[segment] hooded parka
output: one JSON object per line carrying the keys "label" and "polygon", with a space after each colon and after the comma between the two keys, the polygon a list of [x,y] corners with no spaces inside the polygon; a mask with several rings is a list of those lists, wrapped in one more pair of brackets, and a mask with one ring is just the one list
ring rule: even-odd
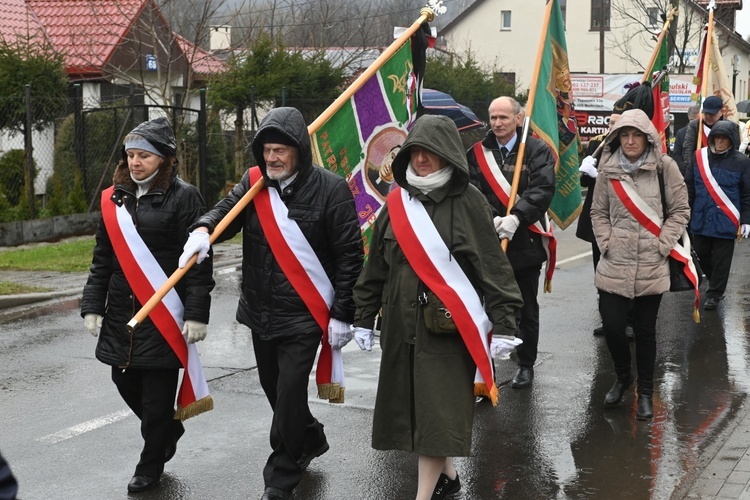
{"label": "hooded parka", "polygon": [[[599,171],[592,201],[591,218],[596,240],[602,254],[596,270],[595,285],[599,290],[629,298],[668,292],[670,283],[667,256],[687,226],[690,212],[685,184],[676,162],[660,151],[661,139],[656,129],[643,111],[635,109],[624,112],[608,134],[599,165]],[[661,219],[666,211],[668,217],[663,223],[659,237],[654,235],[639,223],[617,196],[612,186],[611,179],[618,179],[630,185]],[[643,163],[633,175],[628,174],[620,167],[619,134],[625,127],[632,127],[646,134],[648,142]],[[659,169],[663,174],[667,207],[663,212],[658,174]]]}
{"label": "hooded parka", "polygon": [[[124,149],[122,161],[118,164],[114,176],[114,193],[105,203],[124,205],[132,217],[139,234],[167,276],[177,270],[179,259],[188,236],[188,226],[206,211],[200,192],[195,187],[177,178],[174,137],[165,118],[139,124],[131,133],[140,135],[165,154],[166,162],[160,168],[148,192],[136,199],[137,186],[130,176]],[[103,316],[103,322],[96,349],[96,356],[102,363],[123,368],[130,367],[140,369],[167,369],[182,368],[180,361],[151,320],[147,317],[131,334],[125,326],[142,306],[134,295],[112,246],[104,221],[98,224],[95,247],[89,276],[84,287],[81,304],[81,316],[91,313]],[[212,260],[209,256],[201,264],[191,267],[175,288],[184,306],[183,319],[209,323],[210,293],[214,286],[212,274]]]}
{"label": "hooded parka", "polygon": [[[740,224],[750,224],[750,158],[737,151],[740,141],[738,127],[732,122],[726,120],[715,123],[709,134],[708,168],[724,193],[740,213]],[[737,236],[737,227],[711,197],[699,171],[694,154],[693,160],[686,172],[685,181],[687,186],[692,215],[690,223],[690,230],[692,234],[713,238],[734,240]],[[731,148],[721,153],[716,153],[713,147],[714,138],[718,135],[723,135],[731,140]]]}
{"label": "hooded parka", "polygon": [[[476,368],[459,334],[437,335],[426,331],[418,297],[425,288],[408,262],[395,237],[387,202],[376,221],[367,263],[356,285],[354,295],[356,306],[354,326],[372,328],[375,317],[382,308],[380,345],[383,350],[374,416],[372,446],[377,449],[396,449],[434,456],[467,456],[470,451],[474,402],[473,381]],[[522,303],[510,264],[501,249],[492,221],[491,211],[484,196],[469,181],[468,165],[455,124],[448,117],[425,115],[417,120],[393,163],[394,178],[400,187],[421,201],[443,240],[484,301],[496,334],[513,336],[515,329],[514,312]],[[448,183],[425,194],[406,180],[406,172],[410,159],[410,149],[416,145],[446,160],[453,173]]]}
{"label": "hooded parka", "polygon": [[[354,312],[352,289],[361,270],[363,259],[363,245],[353,197],[346,181],[341,177],[313,164],[310,137],[302,115],[297,109],[288,107],[274,108],[262,121],[252,145],[253,152],[264,178],[264,189],[276,189],[288,210],[288,216],[296,222],[320,261],[335,290],[331,317],[351,324]],[[229,239],[242,230],[243,236],[242,289],[237,312],[237,320],[251,329],[264,340],[303,333],[322,335],[321,329],[305,304],[282,271],[272,252],[260,223],[254,203],[250,203],[234,220],[222,234],[218,241]],[[282,191],[279,182],[268,178],[263,153],[267,133],[297,148],[297,178]],[[247,171],[230,193],[191,227],[206,226],[211,233],[215,227],[250,188]]]}

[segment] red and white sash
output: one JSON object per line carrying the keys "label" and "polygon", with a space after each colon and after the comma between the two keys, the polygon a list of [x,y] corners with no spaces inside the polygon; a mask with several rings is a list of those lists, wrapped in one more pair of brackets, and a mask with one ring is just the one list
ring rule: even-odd
{"label": "red and white sash", "polygon": [[466,275],[451,254],[421,202],[416,197],[410,198],[406,190],[397,187],[387,196],[387,203],[395,236],[410,265],[420,279],[445,305],[450,312],[462,338],[477,368],[474,387],[474,394],[490,397],[493,405],[497,405],[498,391],[494,381],[494,369],[491,354],[489,350],[489,339],[493,330],[493,326],[484,309],[482,301]]}
{"label": "red and white sash", "polygon": [[721,188],[711,172],[708,156],[708,147],[703,147],[695,153],[698,169],[704,184],[710,195],[716,204],[732,221],[738,229],[740,225],[740,215],[739,211],[734,205]]}
{"label": "red and white sash", "polygon": [[[110,187],[102,192],[101,198],[102,218],[115,253],[130,286],[139,302],[144,305],[168,278],[155,258],[138,233],[131,216],[124,205],[118,205],[112,201],[114,188]],[[178,393],[175,418],[183,420],[213,409],[213,403],[202,368],[199,355],[195,344],[188,344],[182,334],[184,306],[175,289],[171,289],[149,315],[151,320],[175,353],[185,369]]]}
{"label": "red and white sash", "polygon": [[[479,142],[473,146],[474,153],[481,171],[494,193],[505,207],[509,205],[511,186],[501,171],[491,150],[485,147]],[[553,235],[552,227],[548,216],[545,211],[544,218],[545,225],[538,221],[528,227],[529,230],[542,236],[542,240],[547,256],[545,267],[545,275],[544,292],[551,292],[551,284],[556,262],[556,240]],[[517,195],[516,202],[520,199]],[[544,226],[548,227],[545,231]]]}
{"label": "red and white sash", "polygon": [[[659,236],[663,222],[660,217],[640,196],[631,184],[617,179],[609,179],[618,198],[639,223],[655,236]],[[699,280],[696,269],[691,256],[691,244],[686,228],[683,233],[670,252],[670,256],[684,264],[684,273],[693,285],[695,296],[693,317],[699,323],[699,307],[700,301]]]}
{"label": "red and white sash", "polygon": [[[299,295],[322,330],[322,346],[316,369],[316,379],[319,397],[334,403],[343,403],[345,382],[343,376],[343,363],[340,350],[332,350],[328,342],[328,325],[335,292],[333,286],[317,256],[296,222],[288,217],[288,209],[281,199],[276,189],[265,188],[258,192],[253,201],[265,236],[276,260],[292,286]],[[249,175],[250,186],[258,181],[262,175],[258,166],[250,168]]]}

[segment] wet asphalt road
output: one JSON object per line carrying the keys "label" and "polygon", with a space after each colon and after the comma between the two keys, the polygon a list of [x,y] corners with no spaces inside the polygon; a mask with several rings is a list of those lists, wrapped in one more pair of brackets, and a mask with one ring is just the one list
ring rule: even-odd
{"label": "wet asphalt road", "polygon": [[[736,419],[745,415],[750,385],[747,368],[750,361],[750,277],[747,273],[750,242],[738,244],[728,294],[717,312],[704,313],[699,325],[692,323],[690,293],[666,294],[659,317],[654,422],[636,422],[633,392],[628,393],[619,408],[605,410],[602,401],[614,378],[604,340],[590,333],[599,324],[590,257],[568,260],[588,248],[568,231],[560,234],[560,266],[555,275],[553,293],[539,296],[542,310],[540,352],[534,385],[530,390],[511,390],[507,384],[515,369],[512,361],[496,361],[501,404],[495,408],[482,401],[476,408],[473,456],[456,460],[465,499],[681,498]],[[262,468],[269,451],[268,436],[271,413],[257,379],[251,341],[247,330],[234,321],[238,273],[232,268],[218,271],[208,338],[200,347],[216,410],[187,421],[185,434],[157,489],[135,496],[125,492],[140,451],[139,423],[122,402],[109,378],[109,369],[93,357],[95,341],[85,330],[76,310],[66,310],[1,325],[0,340],[0,449],[19,478],[21,499],[258,499],[263,489]],[[333,405],[314,399],[314,381],[309,385],[313,412],[325,425],[332,450],[314,461],[294,494],[296,499],[411,499],[416,493],[416,458],[408,453],[375,451],[370,448],[370,433],[380,349],[361,353],[353,343],[344,350],[347,381],[346,404]]]}

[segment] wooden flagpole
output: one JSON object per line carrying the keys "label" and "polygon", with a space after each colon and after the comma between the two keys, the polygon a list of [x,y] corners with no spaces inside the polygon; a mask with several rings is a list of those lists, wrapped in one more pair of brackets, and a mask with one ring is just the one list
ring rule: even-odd
{"label": "wooden flagpole", "polygon": [[[308,132],[311,136],[338,111],[408,40],[421,27],[423,23],[432,21],[435,17],[434,11],[428,7],[423,7],[420,11],[420,17],[406,30],[312,123],[308,127]],[[127,328],[132,332],[179,281],[195,263],[198,255],[194,254],[189,260],[184,268],[178,268],[141,308],[127,324]],[[243,211],[254,197],[263,188],[264,180],[262,176],[243,196],[215,227],[209,238],[209,242],[213,244],[234,219]]]}
{"label": "wooden flagpole", "polygon": [[[661,45],[668,32],[669,27],[672,21],[677,15],[678,9],[674,6],[668,14],[661,31],[657,39],[655,49],[652,54],[642,77],[641,82],[642,83],[648,80],[652,75],[654,71],[653,66],[659,54],[661,47]],[[657,68],[660,70],[663,68]]]}
{"label": "wooden flagpole", "polygon": [[[546,37],[548,34],[551,12],[554,0],[550,0],[546,6],[542,27],[535,66],[526,107],[526,114],[524,121],[519,148],[515,163],[508,204],[506,212],[506,216],[510,215],[511,209],[514,205],[518,191],[523,161],[525,155],[526,141],[530,125],[530,120],[536,95],[536,89],[541,68],[541,61],[543,56]],[[507,251],[509,241],[506,239],[502,239],[501,244],[503,251]]]}
{"label": "wooden flagpole", "polygon": [[[713,35],[713,22],[715,5],[715,1],[712,0],[707,9],[709,12],[709,17],[707,29],[706,40],[704,44],[705,48],[705,51],[703,63],[703,74],[701,77],[701,104],[705,101],[708,88],[708,82],[711,74],[710,67],[710,60],[711,46]],[[703,125],[703,113],[701,112],[699,116],[696,146],[696,151],[701,149],[702,145]]]}

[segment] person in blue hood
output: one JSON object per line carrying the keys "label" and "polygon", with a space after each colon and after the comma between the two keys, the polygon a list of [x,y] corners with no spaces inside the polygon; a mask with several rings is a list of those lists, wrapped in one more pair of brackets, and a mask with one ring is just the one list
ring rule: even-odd
{"label": "person in blue hood", "polygon": [[691,167],[686,170],[685,176],[691,209],[691,218],[689,228],[694,246],[704,272],[709,281],[704,310],[717,309],[727,286],[733,255],[735,240],[739,236],[746,238],[750,235],[750,159],[737,150],[740,140],[738,126],[730,121],[719,121],[712,128],[708,136],[708,146],[694,153]]}

